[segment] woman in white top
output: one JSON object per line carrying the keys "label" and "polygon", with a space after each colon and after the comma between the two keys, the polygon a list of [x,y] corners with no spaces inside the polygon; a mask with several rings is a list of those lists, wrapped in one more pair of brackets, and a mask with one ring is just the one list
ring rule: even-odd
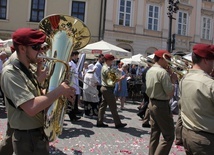
{"label": "woman in white top", "polygon": [[97,90],[97,86],[98,82],[94,74],[96,68],[95,68],[93,64],[89,64],[88,66],[88,70],[84,77],[83,89],[83,93],[84,111],[85,117],[88,117],[93,118],[94,116],[97,117],[98,111],[98,105],[99,99],[98,95],[96,95],[98,91]]}

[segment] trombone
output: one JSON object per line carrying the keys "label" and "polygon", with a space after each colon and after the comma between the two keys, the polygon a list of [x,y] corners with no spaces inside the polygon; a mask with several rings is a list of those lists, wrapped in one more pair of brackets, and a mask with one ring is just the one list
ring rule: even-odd
{"label": "trombone", "polygon": [[[193,65],[192,62],[188,61],[190,60],[185,59],[182,57],[178,55],[174,55],[174,56],[170,54],[166,53],[163,56],[163,57],[168,64],[170,69],[175,73],[176,73],[179,79],[181,79],[184,75],[188,73],[189,69],[191,69]],[[170,60],[166,58],[170,57],[171,58]]]}
{"label": "trombone", "polygon": [[145,63],[150,66],[153,66],[155,62],[153,61],[154,60],[148,57],[144,58],[142,55],[140,58],[141,62]]}

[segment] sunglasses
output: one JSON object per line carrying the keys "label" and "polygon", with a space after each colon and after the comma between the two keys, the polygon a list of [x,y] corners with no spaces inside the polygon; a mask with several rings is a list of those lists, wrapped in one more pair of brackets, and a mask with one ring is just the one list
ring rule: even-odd
{"label": "sunglasses", "polygon": [[42,50],[41,49],[41,45],[34,45],[32,46],[31,46],[33,50],[38,51]]}

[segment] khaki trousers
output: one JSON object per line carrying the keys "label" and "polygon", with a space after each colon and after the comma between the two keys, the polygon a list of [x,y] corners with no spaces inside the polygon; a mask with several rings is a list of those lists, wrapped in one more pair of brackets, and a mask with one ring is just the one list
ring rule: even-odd
{"label": "khaki trousers", "polygon": [[150,123],[149,124],[150,120],[150,113],[149,108],[147,108],[145,114],[144,118],[143,119],[142,125],[149,125]]}
{"label": "khaki trousers", "polygon": [[183,128],[182,132],[183,144],[187,155],[214,155],[214,134],[198,131],[193,131],[188,129],[184,127]]}
{"label": "khaki trousers", "polygon": [[175,130],[176,137],[176,141],[180,142],[181,144],[182,142],[182,134],[183,124],[182,126],[183,122],[182,124],[180,109],[179,111],[178,120],[177,119]]}
{"label": "khaki trousers", "polygon": [[13,137],[12,135],[12,140],[14,151],[16,155],[49,155],[49,142],[44,138],[44,134],[42,134],[42,132],[38,130],[39,131],[22,131],[14,130]]}
{"label": "khaki trousers", "polygon": [[115,125],[117,125],[121,124],[120,118],[118,114],[117,109],[116,100],[113,92],[114,90],[114,88],[112,87],[106,87],[102,86],[101,88],[102,96],[103,98],[101,103],[100,106],[98,114],[98,119],[97,124],[102,124],[103,122],[104,116],[107,106],[108,105],[112,114],[112,115]]}
{"label": "khaki trousers", "polygon": [[[173,120],[172,115],[169,104],[169,101],[151,100],[150,101],[149,106],[150,114],[150,118],[151,118],[150,122],[151,128],[151,132],[149,148],[149,155],[168,155],[170,151],[174,138],[174,124]],[[163,137],[164,138],[160,140],[160,135],[161,133]]]}

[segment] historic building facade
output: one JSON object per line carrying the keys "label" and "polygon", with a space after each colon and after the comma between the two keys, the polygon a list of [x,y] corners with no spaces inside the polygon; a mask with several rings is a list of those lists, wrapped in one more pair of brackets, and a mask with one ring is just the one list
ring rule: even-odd
{"label": "historic building facade", "polygon": [[[169,19],[167,15],[168,11],[168,0],[108,0],[108,1],[105,25],[105,32],[104,39],[128,50],[135,54],[141,53],[141,54],[145,55],[153,53],[157,49],[167,49],[167,41],[169,29]],[[182,51],[186,53],[190,52],[194,44],[202,42],[204,43],[213,44],[214,42],[214,0],[180,0],[180,3],[178,4],[179,10],[172,16],[177,20],[173,20],[172,25],[172,36],[174,33],[175,39],[175,50],[172,52],[178,51]]]}
{"label": "historic building facade", "polygon": [[101,0],[17,0],[0,0],[0,38],[2,40],[11,38],[11,34],[18,28],[23,27],[37,28],[40,21],[45,17],[52,14],[61,14],[65,15],[74,16],[82,20],[87,26],[90,30],[92,39],[93,42],[98,40],[101,27],[100,18],[101,4]]}
{"label": "historic building facade", "polygon": [[[108,42],[130,51],[134,55],[139,53],[146,55],[153,53],[157,49],[167,49],[167,43],[169,28],[169,18],[167,14],[169,10],[169,0],[18,0],[20,1],[12,0],[0,0],[0,39],[7,39],[11,38],[11,35],[17,28],[24,27],[38,28],[39,21],[50,14],[62,14],[75,16],[82,20],[90,30],[91,34],[91,43],[102,39]],[[214,44],[214,0],[181,0],[178,5],[179,9],[173,16],[175,19],[172,23],[172,35],[175,38],[174,51],[181,51],[187,53],[191,51],[193,44],[202,42],[203,43]]]}

